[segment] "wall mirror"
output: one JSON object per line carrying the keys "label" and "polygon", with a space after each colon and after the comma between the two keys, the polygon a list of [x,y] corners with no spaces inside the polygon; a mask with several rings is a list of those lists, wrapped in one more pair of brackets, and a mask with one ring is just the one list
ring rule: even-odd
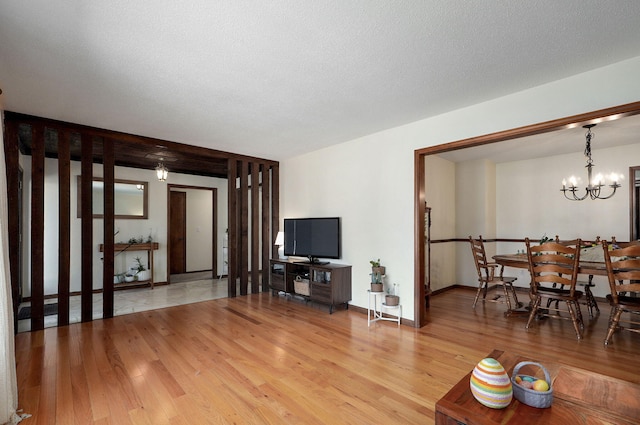
{"label": "wall mirror", "polygon": [[[117,179],[114,179],[114,215],[115,219],[148,219],[148,182]],[[102,178],[94,177],[92,184],[92,197],[93,204],[92,209],[94,218],[104,218],[104,213],[103,205],[104,203],[104,183]],[[80,196],[77,196],[77,217],[81,218],[81,201]],[[77,193],[81,193],[81,177],[77,175]]]}

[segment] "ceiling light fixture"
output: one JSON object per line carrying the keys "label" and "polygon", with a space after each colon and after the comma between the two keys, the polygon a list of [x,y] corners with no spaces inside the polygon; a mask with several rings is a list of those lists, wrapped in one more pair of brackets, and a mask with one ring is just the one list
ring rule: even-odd
{"label": "ceiling light fixture", "polygon": [[168,169],[164,166],[163,162],[162,162],[164,158],[160,158],[160,162],[159,162],[157,167],[155,168],[157,177],[159,181],[166,181],[168,176]]}
{"label": "ceiling light fixture", "polygon": [[[591,142],[594,136],[591,130],[597,124],[589,124],[582,127],[587,129],[586,138],[586,144],[584,153],[587,158],[587,167],[588,179],[585,194],[581,197],[576,195],[578,180],[574,175],[568,178],[569,185],[567,188],[567,179],[563,180],[561,190],[566,198],[570,200],[581,201],[588,197],[593,200],[598,199],[610,199],[616,192],[617,188],[622,187],[618,182],[623,176],[613,172],[609,177],[612,183],[608,185],[613,191],[607,196],[601,196],[601,189],[606,185],[604,175],[598,174],[592,178],[592,172],[593,162],[591,156]],[[566,193],[570,191],[570,196]]]}

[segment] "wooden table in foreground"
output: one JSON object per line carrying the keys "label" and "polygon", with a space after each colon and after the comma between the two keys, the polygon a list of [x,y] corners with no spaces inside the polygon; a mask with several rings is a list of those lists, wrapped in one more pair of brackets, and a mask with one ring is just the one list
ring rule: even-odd
{"label": "wooden table in foreground", "polygon": [[[566,365],[539,362],[550,372],[554,397],[552,406],[543,410],[525,405],[514,399],[506,409],[491,409],[480,404],[473,396],[470,389],[470,380],[471,372],[462,379],[441,399],[436,404],[435,421],[436,425],[523,425],[534,424],[557,425],[595,424],[637,425],[640,421],[640,385]],[[510,377],[516,364],[522,361],[536,360],[497,350],[486,356],[496,359],[503,365]],[[526,366],[519,373],[532,375],[539,369]],[[540,371],[536,376],[544,376]]]}

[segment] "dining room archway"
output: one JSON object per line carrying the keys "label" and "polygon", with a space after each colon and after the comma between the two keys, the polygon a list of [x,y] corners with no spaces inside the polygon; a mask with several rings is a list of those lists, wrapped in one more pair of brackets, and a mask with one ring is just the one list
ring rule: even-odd
{"label": "dining room archway", "polygon": [[541,135],[586,124],[617,120],[622,118],[640,114],[640,101],[627,104],[566,117],[512,129],[415,150],[414,155],[414,309],[415,313],[414,322],[416,327],[423,327],[426,323],[426,312],[431,294],[431,289],[428,285],[426,266],[428,261],[427,256],[425,214],[427,210],[425,191],[426,187],[425,176],[425,157],[469,148],[473,148],[532,136]]}

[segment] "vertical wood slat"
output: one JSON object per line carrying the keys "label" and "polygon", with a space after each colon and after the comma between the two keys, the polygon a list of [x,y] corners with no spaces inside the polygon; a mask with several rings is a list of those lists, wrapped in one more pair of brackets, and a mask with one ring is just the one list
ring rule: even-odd
{"label": "vertical wood slat", "polygon": [[249,293],[249,257],[250,251],[249,228],[249,181],[249,171],[250,163],[246,160],[242,160],[240,164],[240,210],[238,211],[240,223],[240,257],[239,261],[240,267],[239,273],[240,275],[240,291],[243,296]]}
{"label": "vertical wood slat", "polygon": [[12,294],[14,321],[14,332],[17,332],[17,317],[20,300],[20,287],[21,283],[20,278],[20,219],[19,192],[20,188],[19,171],[18,134],[17,124],[13,122],[7,122],[5,127],[4,150],[6,169],[8,212],[8,236],[9,264]]}
{"label": "vertical wood slat", "polygon": [[236,160],[230,159],[228,162],[228,246],[228,297],[236,297],[237,293],[237,255],[238,249],[237,240],[237,210],[238,206],[237,197],[236,179],[238,173]]}
{"label": "vertical wood slat", "polygon": [[242,159],[240,169],[240,211],[238,212],[240,221],[240,256],[239,260],[240,270],[240,291],[241,295],[247,295],[248,291],[248,273],[249,263],[248,258],[249,254],[248,243],[248,231],[249,220],[248,213],[249,197],[248,193],[249,189],[248,181],[249,177],[249,162]]}
{"label": "vertical wood slat", "polygon": [[32,126],[32,175],[31,179],[32,183],[31,202],[31,330],[40,330],[44,328],[44,215],[44,172],[45,160],[44,137],[44,128]]}
{"label": "vertical wood slat", "polygon": [[[272,182],[272,197],[271,201],[272,207],[272,235],[277,235],[279,228],[280,219],[279,208],[279,166],[272,166],[271,172]],[[271,248],[272,252],[272,258],[277,258],[277,248],[273,244]]]}
{"label": "vertical wood slat", "polygon": [[93,233],[92,192],[93,164],[93,142],[91,138],[87,136],[81,135],[81,246],[81,321],[85,322],[92,321],[93,275]]}
{"label": "vertical wood slat", "polygon": [[270,186],[269,169],[266,163],[261,165],[262,189],[262,216],[261,220],[262,238],[261,254],[262,258],[262,291],[264,292],[268,291],[270,270],[269,265],[270,246],[272,246],[275,240],[275,235],[270,236]]}
{"label": "vertical wood slat", "polygon": [[217,222],[218,218],[217,197],[217,188],[213,188],[212,191],[212,275],[214,279],[218,275],[217,258],[217,244],[218,236],[217,238],[218,229]]}
{"label": "vertical wood slat", "polygon": [[103,230],[104,234],[103,271],[103,318],[111,318],[114,314],[114,228],[115,211],[114,188],[114,169],[115,165],[114,152],[114,141],[104,137],[103,144],[104,210]]}
{"label": "vertical wood slat", "polygon": [[59,218],[58,223],[59,230],[58,243],[58,326],[64,326],[69,324],[70,292],[70,227],[71,213],[70,196],[71,186],[70,163],[70,145],[71,133],[68,131],[58,132],[58,214]]}
{"label": "vertical wood slat", "polygon": [[260,219],[260,164],[252,161],[251,166],[251,293],[256,293],[260,292],[260,240],[261,234],[259,217]]}

